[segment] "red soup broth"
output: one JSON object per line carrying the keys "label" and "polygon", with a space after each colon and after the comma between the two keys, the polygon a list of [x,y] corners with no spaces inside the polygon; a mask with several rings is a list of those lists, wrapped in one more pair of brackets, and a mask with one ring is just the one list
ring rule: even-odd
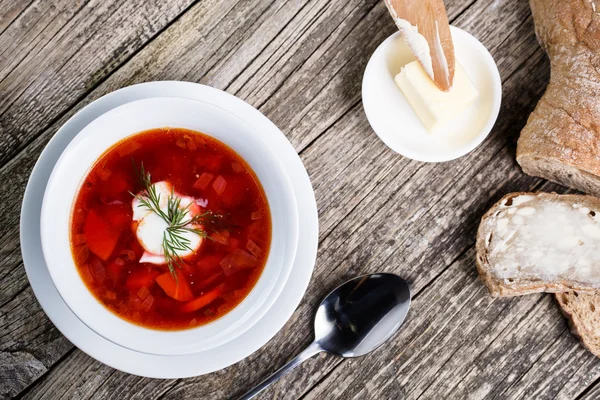
{"label": "red soup broth", "polygon": [[[142,132],[117,143],[99,158],[83,181],[73,207],[70,236],[73,256],[80,275],[90,292],[108,309],[123,319],[148,328],[163,330],[181,330],[206,324],[226,314],[240,303],[254,287],[265,265],[271,241],[271,217],[264,190],[251,168],[237,153],[221,142],[201,133],[177,128],[162,128]],[[183,258],[181,265],[175,265],[176,280],[166,264],[160,265],[139,262],[144,250],[136,236],[137,222],[133,220],[132,194],[143,193],[144,187],[136,170],[141,164],[151,176],[151,182],[167,181],[178,194],[193,197],[203,210],[218,215],[205,231],[209,238],[203,240],[197,251]]]}

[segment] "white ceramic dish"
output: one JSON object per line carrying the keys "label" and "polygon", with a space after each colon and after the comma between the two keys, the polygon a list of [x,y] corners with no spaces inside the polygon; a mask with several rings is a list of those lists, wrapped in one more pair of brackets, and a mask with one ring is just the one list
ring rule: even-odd
{"label": "white ceramic dish", "polygon": [[[278,157],[277,148],[267,141],[250,125],[224,109],[202,101],[164,97],[134,101],[109,111],[87,125],[67,147],[56,164],[48,182],[42,206],[41,224],[42,246],[50,274],[57,289],[70,308],[83,322],[97,333],[119,345],[141,352],[163,355],[176,355],[193,353],[226,343],[257,322],[267,311],[262,307],[269,296],[279,296],[273,290],[280,275],[287,281],[296,252],[298,237],[298,216],[295,197],[289,180]],[[269,203],[272,220],[272,242],[266,265],[255,287],[239,305],[221,318],[198,328],[169,332],[149,329],[127,322],[108,310],[88,290],[80,277],[74,262],[70,246],[70,224],[60,222],[70,220],[73,202],[85,177],[96,160],[118,141],[142,131],[161,127],[178,127],[202,132],[219,140],[235,150],[252,168],[262,184]]]}
{"label": "white ceramic dish", "polygon": [[435,135],[429,133],[395,83],[394,78],[404,65],[415,60],[400,32],[395,33],[386,39],[376,50],[371,57],[365,70],[362,86],[362,97],[364,110],[373,129],[383,142],[393,150],[405,156],[419,161],[434,162],[448,161],[463,156],[481,144],[491,130],[497,118],[500,108],[502,93],[500,76],[496,64],[488,51],[478,40],[468,33],[456,27],[451,27],[456,59],[461,65],[479,92],[479,98],[474,105],[445,129]]}
{"label": "white ceramic dish", "polygon": [[[24,197],[21,218],[21,247],[26,271],[35,294],[45,312],[61,332],[72,342],[89,355],[108,365],[129,373],[156,378],[180,378],[200,375],[224,368],[246,357],[270,340],[292,314],[306,289],[313,269],[316,256],[318,233],[317,208],[310,182],[298,156],[283,134],[266,118],[258,111],[246,103],[224,92],[201,85],[183,82],[152,82],[124,88],[101,98],[81,110],[60,129],[45,148],[32,172]],[[96,118],[111,109],[132,101],[158,96],[173,96],[201,100],[206,100],[233,113],[257,128],[268,142],[278,143],[284,169],[290,178],[296,198],[299,216],[299,238],[297,255],[287,282],[277,281],[276,288],[281,294],[275,298],[271,297],[266,301],[268,310],[263,318],[238,337],[226,344],[192,354],[173,356],[161,356],[137,352],[117,345],[105,339],[84,325],[67,306],[52,283],[41,249],[40,222],[42,197],[51,171],[60,155],[72,139],[88,124]]]}

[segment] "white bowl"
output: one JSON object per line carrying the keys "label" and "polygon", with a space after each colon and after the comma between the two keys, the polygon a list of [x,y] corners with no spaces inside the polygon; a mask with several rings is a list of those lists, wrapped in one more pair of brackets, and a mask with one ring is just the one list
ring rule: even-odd
{"label": "white bowl", "polygon": [[370,125],[383,142],[393,150],[405,156],[419,161],[434,162],[448,161],[464,155],[476,148],[487,137],[497,118],[500,108],[502,93],[501,81],[497,66],[489,52],[478,40],[468,33],[456,27],[451,27],[456,59],[461,65],[479,92],[479,98],[473,106],[448,126],[445,130],[434,135],[429,133],[395,83],[394,78],[400,71],[403,66],[415,59],[400,32],[396,32],[385,40],[374,52],[365,70],[362,86],[362,94],[363,106]]}
{"label": "white bowl", "polygon": [[[54,284],[67,305],[81,321],[101,336],[121,346],[144,353],[162,355],[175,355],[188,354],[216,347],[232,340],[254,325],[269,310],[262,306],[270,296],[280,296],[273,289],[277,280],[283,275],[286,280],[291,270],[298,242],[298,216],[296,202],[292,187],[279,160],[275,147],[266,142],[254,128],[224,109],[205,102],[179,98],[153,98],[132,102],[116,108],[104,114],[85,127],[67,147],[53,169],[43,199],[41,218],[41,233],[43,252]],[[168,126],[186,128],[202,132],[227,144],[245,159],[257,175],[265,190],[272,217],[272,243],[265,267],[256,285],[244,300],[230,312],[217,320],[197,328],[180,331],[162,331],[149,329],[127,322],[106,309],[89,291],[81,279],[74,263],[70,247],[69,236],[71,209],[81,183],[95,161],[111,146],[124,138],[144,130]]]}

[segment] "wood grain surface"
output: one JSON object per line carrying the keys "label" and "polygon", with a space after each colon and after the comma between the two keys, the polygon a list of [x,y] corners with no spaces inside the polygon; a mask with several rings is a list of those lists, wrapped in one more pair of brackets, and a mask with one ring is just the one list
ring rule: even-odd
{"label": "wood grain surface", "polygon": [[[516,399],[599,399],[600,361],[584,349],[571,334],[551,295],[535,295],[509,299],[492,299],[478,279],[474,259],[475,232],[481,215],[504,194],[520,190],[567,191],[563,188],[523,174],[515,161],[516,138],[549,79],[549,63],[536,41],[529,6],[524,0],[445,0],[451,23],[473,34],[490,50],[500,69],[503,83],[503,105],[493,132],[479,148],[461,159],[437,165],[408,160],[389,150],[371,130],[361,106],[361,80],[368,58],[379,44],[397,29],[380,0],[102,0],[0,0],[0,186],[3,197],[0,208],[0,398],[55,399],[229,399],[241,395],[310,343],[313,310],[330,288],[355,275],[378,271],[395,272],[410,281],[414,302],[403,328],[388,345],[360,359],[346,360],[323,354],[308,361],[261,395],[265,399]],[[40,152],[60,126],[86,104],[123,86],[154,80],[183,80],[208,84],[236,95],[259,109],[284,132],[302,158],[314,187],[319,210],[320,233],[317,263],[308,289],[296,312],[279,333],[255,354],[228,368],[202,377],[174,380],[157,380],[133,376],[103,365],[74,347],[50,322],[38,304],[26,278],[19,247],[19,213],[25,185]]]}

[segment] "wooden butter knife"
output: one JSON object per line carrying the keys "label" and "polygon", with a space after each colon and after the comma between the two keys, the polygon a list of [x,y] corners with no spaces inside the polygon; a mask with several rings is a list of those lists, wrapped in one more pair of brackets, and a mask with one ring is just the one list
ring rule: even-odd
{"label": "wooden butter knife", "polygon": [[429,76],[440,90],[447,91],[452,87],[455,67],[455,58],[453,44],[448,19],[443,0],[383,0],[387,7],[397,26],[402,33],[411,50]]}

